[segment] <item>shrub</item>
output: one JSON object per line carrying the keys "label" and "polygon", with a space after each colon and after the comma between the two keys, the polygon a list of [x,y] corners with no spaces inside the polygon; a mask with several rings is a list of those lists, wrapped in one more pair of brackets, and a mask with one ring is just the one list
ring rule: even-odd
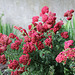
{"label": "shrub", "polygon": [[[65,47],[64,46],[64,42],[69,42],[69,37],[68,33],[65,29],[63,25],[64,24],[62,20],[60,20],[60,21],[56,23],[56,13],[52,13],[47,6],[44,6],[41,11],[40,16],[41,17],[37,16],[34,16],[32,19],[32,24],[28,26],[29,30],[28,34],[26,31],[26,30],[21,27],[14,26],[15,29],[19,30],[24,37],[25,38],[21,39],[12,33],[10,33],[8,38],[12,40],[15,39],[15,41],[10,44],[11,45],[6,46],[7,50],[5,52],[6,57],[8,53],[9,57],[9,63],[8,68],[11,69],[12,69],[11,74],[12,75],[19,75],[21,74],[26,75],[24,74],[31,75],[55,75],[59,74],[60,75],[60,74],[64,75],[68,74],[69,75],[73,75],[73,71],[74,70],[70,69],[69,64],[63,65],[62,61],[66,61],[67,59],[68,58],[74,58],[75,56],[72,56],[70,57],[70,54],[73,54],[75,50],[74,48],[71,48],[70,50],[69,46],[72,45],[73,41],[72,41],[68,44],[69,43],[65,44]],[[73,12],[72,11],[71,9],[69,12],[68,10],[69,15],[65,16],[69,18],[69,17],[71,18],[67,20],[69,20],[73,17],[71,16]],[[68,55],[68,57],[65,57],[65,55],[66,54],[66,56],[68,52],[72,52]],[[6,52],[8,51],[8,48],[10,48],[10,53]],[[40,23],[39,19],[40,17],[41,21]],[[64,48],[67,50],[63,50]],[[68,47],[69,49],[68,51],[67,49]],[[61,56],[62,58],[62,59],[60,58]],[[2,33],[1,35],[3,36]],[[63,53],[65,53],[64,55]],[[13,60],[10,60],[11,59]]]}

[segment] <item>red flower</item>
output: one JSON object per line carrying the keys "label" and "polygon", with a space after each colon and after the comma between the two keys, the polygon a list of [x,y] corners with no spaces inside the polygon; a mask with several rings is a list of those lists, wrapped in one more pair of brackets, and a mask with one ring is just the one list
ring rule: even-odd
{"label": "red flower", "polygon": [[24,42],[30,42],[31,40],[32,39],[27,36],[25,36],[24,39],[25,39]]}
{"label": "red flower", "polygon": [[53,29],[53,30],[56,35],[57,30],[58,32],[60,28],[61,29],[62,24],[63,26],[63,21],[61,20],[60,22],[56,23]]}
{"label": "red flower", "polygon": [[51,36],[47,36],[50,37],[45,40],[45,45],[47,46],[51,46],[51,49],[53,47],[52,44],[52,40]]}
{"label": "red flower", "polygon": [[2,55],[0,55],[0,64],[3,63],[1,64],[6,64],[6,59],[4,54]]}
{"label": "red flower", "polygon": [[31,59],[30,60],[29,58],[27,66],[28,65],[30,65]]}
{"label": "red flower", "polygon": [[23,36],[27,35],[27,31],[25,29],[21,29],[20,32],[21,32]]}
{"label": "red flower", "polygon": [[33,23],[38,22],[39,16],[35,16],[32,18],[32,22],[35,22]]}
{"label": "red flower", "polygon": [[69,11],[68,9],[68,11],[64,13],[64,17],[67,17],[67,20],[71,20],[73,15],[71,14],[75,11],[72,9]]}
{"label": "red flower", "polygon": [[15,34],[11,33],[9,35],[10,38],[14,39],[16,36]]}
{"label": "red flower", "polygon": [[42,50],[44,48],[44,44],[40,41],[39,41],[34,44],[37,46],[38,50]]}
{"label": "red flower", "polygon": [[26,42],[26,44],[24,44],[22,50],[23,48],[23,53],[26,54],[31,53],[36,50],[36,49],[32,42]]}
{"label": "red flower", "polygon": [[68,32],[62,32],[61,35],[61,37],[67,39],[69,37]]}
{"label": "red flower", "polygon": [[29,62],[30,64],[29,54],[25,54],[27,55],[23,55],[19,58],[19,62],[24,65],[25,65]]}
{"label": "red flower", "polygon": [[28,25],[28,29],[31,30],[32,26],[33,25]]}
{"label": "red flower", "polygon": [[70,46],[73,46],[73,40],[68,40],[70,41],[67,41],[63,44],[65,44],[64,49],[70,48]]}
{"label": "red flower", "polygon": [[70,49],[65,51],[65,50],[61,52],[57,55],[56,60],[58,63],[61,63],[63,60],[66,65],[67,58],[68,59],[72,60],[71,59],[73,60],[75,57],[75,48],[70,48]]}
{"label": "red flower", "polygon": [[41,11],[43,14],[44,14],[49,12],[49,8],[46,6],[44,6]]}
{"label": "red flower", "polygon": [[12,72],[14,71],[11,71],[11,75],[20,75],[19,71],[15,70],[17,71]]}
{"label": "red flower", "polygon": [[19,62],[15,60],[14,59],[12,63],[11,61],[9,65],[8,63],[8,66],[9,68],[14,70],[19,67]]}
{"label": "red flower", "polygon": [[[15,40],[15,42],[11,44],[11,49],[13,49],[14,51],[14,49],[18,50],[19,48],[20,43],[21,45],[22,39],[18,40]],[[18,37],[18,39],[19,39],[19,38]]]}
{"label": "red flower", "polygon": [[19,73],[22,74],[24,71],[25,73],[25,67],[20,67],[20,69]]}
{"label": "red flower", "polygon": [[52,16],[56,16],[56,13],[52,13],[51,11],[47,13],[49,14],[47,15]]}
{"label": "red flower", "polygon": [[24,28],[20,27],[14,26],[14,28],[20,31],[20,30]]}
{"label": "red flower", "polygon": [[48,18],[49,17],[45,14],[43,15],[42,16],[42,22],[46,22]]}
{"label": "red flower", "polygon": [[0,35],[0,39],[2,35],[2,34],[1,32]]}

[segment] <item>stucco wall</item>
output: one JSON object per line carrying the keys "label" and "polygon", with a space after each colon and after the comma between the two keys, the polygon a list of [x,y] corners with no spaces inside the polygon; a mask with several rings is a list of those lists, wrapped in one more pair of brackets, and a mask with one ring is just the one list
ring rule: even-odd
{"label": "stucco wall", "polygon": [[12,25],[12,24],[17,26],[21,26],[26,29],[27,29],[27,27],[30,23],[31,25],[31,20],[33,16],[39,15],[40,12],[42,7],[44,6],[48,6],[52,12],[58,13],[57,14],[58,21],[61,17],[63,17],[64,12],[69,9],[74,9],[75,11],[75,0],[0,0],[0,14],[3,13],[4,13],[4,15],[2,19],[3,23],[8,23]]}

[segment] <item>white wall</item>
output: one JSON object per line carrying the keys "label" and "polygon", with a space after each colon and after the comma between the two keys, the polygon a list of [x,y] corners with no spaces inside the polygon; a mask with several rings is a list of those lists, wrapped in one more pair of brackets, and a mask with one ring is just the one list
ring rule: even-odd
{"label": "white wall", "polygon": [[62,16],[63,17],[65,11],[69,9],[74,9],[75,11],[75,0],[0,0],[0,14],[3,13],[4,13],[4,17],[2,18],[3,22],[4,23],[8,23],[12,25],[13,24],[17,26],[21,26],[26,29],[27,29],[27,27],[30,23],[31,25],[32,17],[35,16],[39,15],[40,11],[41,13],[41,8],[44,6],[48,6],[52,12],[56,12],[57,13],[57,17],[59,20]]}

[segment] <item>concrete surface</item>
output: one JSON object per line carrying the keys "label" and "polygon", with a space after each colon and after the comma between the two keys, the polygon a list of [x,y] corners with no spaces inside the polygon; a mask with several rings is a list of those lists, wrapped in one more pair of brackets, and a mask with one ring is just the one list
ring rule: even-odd
{"label": "concrete surface", "polygon": [[48,6],[50,9],[50,11],[57,13],[57,17],[58,21],[61,17],[63,17],[65,11],[67,11],[69,9],[74,9],[75,11],[75,0],[0,0],[0,14],[4,13],[4,17],[2,19],[3,24],[8,23],[12,25],[12,24],[17,26],[21,26],[27,30],[29,24],[31,24],[32,18],[34,16],[40,15],[38,14],[41,12],[41,8],[44,6]]}

